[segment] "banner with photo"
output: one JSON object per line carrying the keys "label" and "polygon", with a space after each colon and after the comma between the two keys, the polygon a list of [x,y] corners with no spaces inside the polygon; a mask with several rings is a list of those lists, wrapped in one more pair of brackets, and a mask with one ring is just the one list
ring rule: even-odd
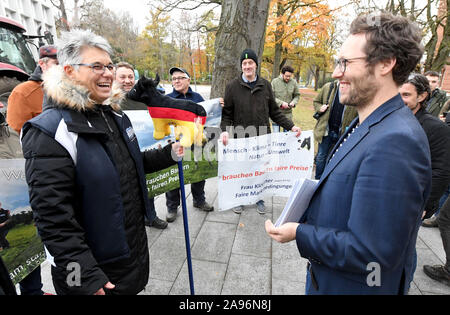
{"label": "banner with photo", "polygon": [[0,223],[7,223],[0,227],[0,256],[4,263],[14,284],[18,283],[42,263],[46,257],[43,245],[38,234],[33,221],[33,215],[29,202],[28,187],[25,178],[25,159],[0,159],[0,211],[2,212]]}
{"label": "banner with photo", "polygon": [[[218,98],[198,103],[204,107],[207,114],[207,118],[204,131],[205,138],[202,147],[197,146],[193,146],[191,150],[185,150],[185,156],[183,160],[183,168],[185,184],[195,183],[205,179],[217,176],[218,165],[215,152],[217,141],[221,132],[219,127],[220,125],[222,109]],[[148,111],[141,110],[124,111],[130,119],[141,149],[141,151],[156,149],[161,148],[176,140],[169,136],[163,139],[159,140],[154,139],[153,134],[154,129],[153,122]],[[153,197],[174,189],[179,188],[178,166],[176,165],[164,170],[147,175],[147,185],[149,197]]]}
{"label": "banner with photo", "polygon": [[278,196],[289,197],[296,179],[303,178],[311,178],[313,169],[314,149],[313,131],[303,131],[300,138],[295,137],[293,132],[274,133],[257,137],[234,139],[230,139],[227,147],[219,142],[218,151],[219,168],[218,172],[219,180],[218,185],[219,211],[227,210],[240,205],[250,205],[269,196]]}

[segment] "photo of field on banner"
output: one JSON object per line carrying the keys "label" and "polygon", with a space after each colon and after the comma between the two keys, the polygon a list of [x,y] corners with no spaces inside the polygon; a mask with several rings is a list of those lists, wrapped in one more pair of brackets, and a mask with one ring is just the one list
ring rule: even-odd
{"label": "photo of field on banner", "polygon": [[25,159],[0,159],[0,202],[0,257],[3,261],[9,274],[9,276],[14,285],[18,283],[22,280],[37,267],[44,262],[46,257],[43,245],[38,234],[33,221],[33,214],[29,202],[28,187],[25,178]]}
{"label": "photo of field on banner", "polygon": [[[218,98],[199,103],[205,110],[207,114],[206,121],[203,128],[203,137],[201,140],[201,145],[193,145],[185,149],[185,154],[183,160],[183,164],[184,184],[196,183],[209,178],[217,177],[218,162],[216,156],[216,144],[221,132],[219,127],[221,118],[221,106]],[[145,151],[155,149],[159,149],[173,142],[174,138],[169,135],[163,138],[158,140],[154,138],[154,132],[155,128],[154,123],[148,111],[140,110],[124,111],[129,117],[136,135],[141,151]],[[153,173],[146,174],[147,180],[148,195],[150,198],[155,197],[169,191],[179,188],[178,166],[176,165]],[[157,129],[161,130],[159,124]]]}

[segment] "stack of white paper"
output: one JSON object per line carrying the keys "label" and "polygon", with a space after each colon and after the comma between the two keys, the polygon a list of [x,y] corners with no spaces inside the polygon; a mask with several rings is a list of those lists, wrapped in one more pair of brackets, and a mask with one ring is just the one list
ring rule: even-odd
{"label": "stack of white paper", "polygon": [[301,218],[306,210],[317,185],[318,181],[305,178],[303,178],[295,181],[291,194],[285,206],[283,211],[278,219],[275,224],[275,227],[278,227],[282,225],[287,222],[298,222]]}

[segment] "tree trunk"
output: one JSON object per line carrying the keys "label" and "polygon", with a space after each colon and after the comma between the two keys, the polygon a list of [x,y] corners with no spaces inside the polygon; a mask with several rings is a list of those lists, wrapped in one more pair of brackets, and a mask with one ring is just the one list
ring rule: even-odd
{"label": "tree trunk", "polygon": [[318,88],[320,76],[320,67],[316,65],[315,71],[314,73],[315,83],[314,90],[317,91],[318,91]]}
{"label": "tree trunk", "polygon": [[219,28],[217,32],[215,44],[215,58],[211,92],[211,98],[223,97],[227,83],[241,74],[240,56],[243,50],[247,48],[253,49],[258,56],[259,65],[258,72],[260,72],[265,36],[266,27],[268,16],[270,0],[223,0]]}
{"label": "tree trunk", "polygon": [[[280,65],[282,54],[283,47],[282,44],[282,37],[284,34],[284,26],[282,21],[277,22],[277,27],[275,33],[275,47],[273,64],[272,75],[272,79],[276,78],[279,74],[280,70]],[[277,6],[277,17],[280,18],[285,12],[285,10],[281,1],[278,1]]]}
{"label": "tree trunk", "polygon": [[450,18],[448,9],[450,6],[450,0],[441,0],[441,4],[443,8],[442,16],[439,16],[444,19],[441,23],[442,31],[442,39],[440,43],[431,67],[431,70],[439,72],[443,69],[448,62],[448,58],[450,54]]}
{"label": "tree trunk", "polygon": [[61,18],[59,22],[59,25],[62,31],[70,31],[70,28],[67,13],[65,4],[64,0],[60,0],[59,2],[59,6],[58,6],[52,2],[54,6],[58,9],[61,15]]}

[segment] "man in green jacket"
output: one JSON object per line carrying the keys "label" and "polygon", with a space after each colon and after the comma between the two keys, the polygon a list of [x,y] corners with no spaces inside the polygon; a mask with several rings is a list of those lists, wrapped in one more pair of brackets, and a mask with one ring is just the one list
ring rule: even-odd
{"label": "man in green jacket", "polygon": [[[297,105],[300,97],[299,87],[297,83],[293,77],[294,69],[290,66],[284,66],[281,71],[281,75],[277,78],[273,79],[271,83],[276,103],[280,108],[282,113],[287,117],[293,121],[292,109]],[[272,127],[274,131],[279,131],[279,126],[272,122]]]}
{"label": "man in green jacket", "polygon": [[337,80],[324,85],[322,89],[314,100],[313,104],[316,112],[315,116],[318,120],[314,129],[314,138],[319,143],[318,152],[315,158],[316,168],[315,179],[319,180],[326,165],[326,160],[329,152],[334,146],[340,136],[344,133],[351,122],[357,116],[357,112],[355,108],[341,104],[339,100],[339,85]]}
{"label": "man in green jacket", "polygon": [[429,82],[432,93],[430,98],[427,104],[426,110],[433,116],[438,117],[444,104],[446,103],[447,99],[446,92],[440,89],[439,88],[439,73],[433,71],[429,71],[425,73],[425,75]]}

